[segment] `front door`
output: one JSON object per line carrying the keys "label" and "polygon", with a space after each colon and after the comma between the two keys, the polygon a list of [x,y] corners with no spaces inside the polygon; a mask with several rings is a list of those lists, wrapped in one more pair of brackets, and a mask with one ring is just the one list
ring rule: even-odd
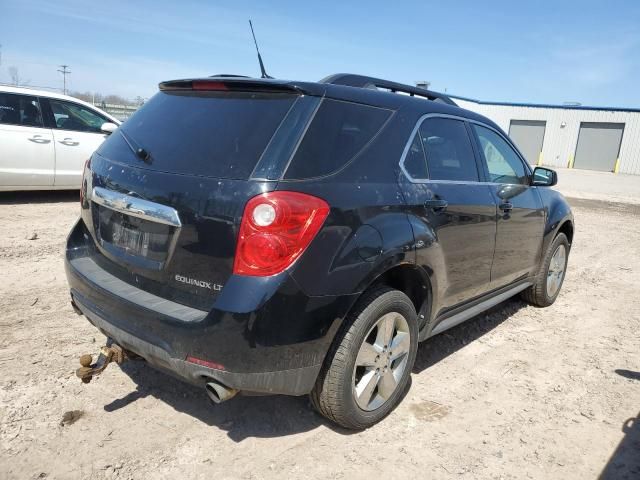
{"label": "front door", "polygon": [[0,92],[0,188],[5,187],[9,189],[16,187],[44,187],[53,185],[55,156],[52,132],[49,128],[44,128],[40,105],[38,99],[33,96]]}
{"label": "front door", "polygon": [[71,102],[50,98],[49,102],[52,115],[53,131],[56,152],[55,187],[79,188],[81,183],[82,171],[85,162],[106,138],[106,134],[101,131],[102,124],[111,121],[85,106]]}
{"label": "front door", "polygon": [[465,122],[459,119],[429,116],[421,123],[403,159],[401,184],[414,230],[417,263],[429,271],[433,271],[437,280],[434,293],[433,314],[480,295],[489,289],[496,230],[496,205],[488,184],[480,181],[480,176],[471,141]]}
{"label": "front door", "polygon": [[522,278],[536,273],[540,259],[545,219],[545,214],[542,201],[536,187],[530,185],[531,174],[524,161],[512,146],[497,130],[472,123],[472,130],[475,134],[489,187],[498,205],[497,230],[494,259],[491,274],[491,289],[501,287]]}

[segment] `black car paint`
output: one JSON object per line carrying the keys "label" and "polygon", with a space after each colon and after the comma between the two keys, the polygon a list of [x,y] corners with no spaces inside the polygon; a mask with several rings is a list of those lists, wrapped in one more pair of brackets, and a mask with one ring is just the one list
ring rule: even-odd
{"label": "black car paint", "polygon": [[[175,207],[184,223],[178,242],[165,270],[153,271],[112,256],[102,248],[96,235],[92,201],[83,201],[81,219],[68,238],[66,269],[74,303],[105,333],[158,366],[195,383],[204,383],[206,377],[213,377],[232,388],[276,393],[302,394],[310,391],[335,334],[363,291],[390,272],[399,272],[419,284],[424,294],[413,296],[426,302],[417,305],[425,329],[432,329],[447,312],[486,296],[505,284],[533,274],[542,252],[565,222],[574,222],[568,205],[561,195],[544,187],[527,187],[521,191],[502,192],[498,186],[483,182],[456,185],[445,182],[411,183],[400,169],[399,160],[417,122],[425,114],[455,115],[500,130],[493,122],[479,115],[445,104],[389,93],[338,85],[258,80],[257,84],[283,85],[306,94],[368,104],[393,110],[393,117],[362,153],[334,174],[318,179],[269,181],[223,179],[155,172],[142,162],[135,166],[94,153],[85,189],[99,186]],[[328,219],[301,258],[285,272],[271,277],[246,277],[231,274],[236,237],[246,201],[255,194],[275,190],[299,191],[323,198],[332,207]],[[142,290],[208,312],[202,322],[187,324],[121,300],[89,281],[71,265],[73,258],[89,255],[100,267]],[[219,293],[174,281],[175,273],[223,285]],[[219,369],[187,367],[184,359],[189,355],[218,363]],[[445,197],[450,204],[443,213],[423,206],[430,197]],[[499,196],[507,195],[516,208],[510,213],[500,213],[497,205]],[[492,273],[497,268],[492,250],[500,252],[500,280],[492,281]],[[169,365],[152,352],[158,349],[181,368]]]}

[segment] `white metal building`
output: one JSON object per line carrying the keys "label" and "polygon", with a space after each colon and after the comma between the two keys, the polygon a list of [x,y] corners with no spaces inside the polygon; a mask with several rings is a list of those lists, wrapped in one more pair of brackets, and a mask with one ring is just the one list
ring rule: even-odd
{"label": "white metal building", "polygon": [[487,102],[454,96],[450,96],[459,106],[479,113],[491,119],[507,132],[531,164],[595,170],[640,175],[640,109],[598,108],[594,107],[546,105]]}

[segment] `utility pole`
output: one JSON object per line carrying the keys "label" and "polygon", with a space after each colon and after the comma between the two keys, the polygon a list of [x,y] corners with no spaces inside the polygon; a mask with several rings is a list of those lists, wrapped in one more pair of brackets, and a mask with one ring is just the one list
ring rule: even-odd
{"label": "utility pole", "polygon": [[63,74],[63,92],[66,96],[67,93],[66,84],[66,75],[71,73],[72,72],[68,70],[69,65],[61,65],[59,66],[63,69],[61,70],[56,70],[59,72]]}

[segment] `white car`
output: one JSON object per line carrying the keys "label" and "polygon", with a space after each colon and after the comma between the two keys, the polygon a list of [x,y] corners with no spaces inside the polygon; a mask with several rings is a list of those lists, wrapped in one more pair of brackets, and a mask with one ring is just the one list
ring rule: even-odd
{"label": "white car", "polygon": [[29,190],[79,189],[84,163],[99,146],[110,132],[114,131],[121,122],[114,117],[86,102],[64,95],[27,88],[0,85],[0,191]]}

